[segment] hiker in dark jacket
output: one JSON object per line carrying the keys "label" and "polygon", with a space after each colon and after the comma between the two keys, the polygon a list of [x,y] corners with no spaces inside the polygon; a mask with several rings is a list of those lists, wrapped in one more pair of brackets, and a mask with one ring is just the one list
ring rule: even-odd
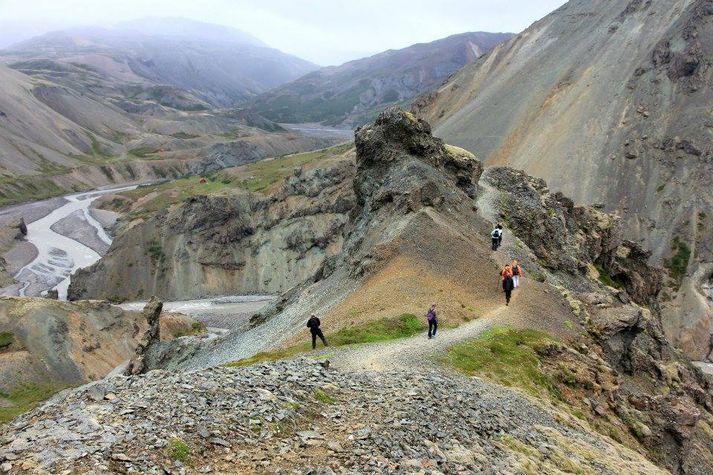
{"label": "hiker in dark jacket", "polygon": [[493,230],[491,233],[492,248],[493,252],[497,250],[501,241],[501,236],[502,232],[500,228],[500,225],[497,225]]}
{"label": "hiker in dark jacket", "polygon": [[511,299],[512,292],[514,288],[513,276],[513,272],[511,266],[507,265],[503,270],[500,275],[502,279],[502,286],[505,293],[506,299],[506,306],[508,306]]}
{"label": "hiker in dark jacket", "polygon": [[310,330],[312,339],[312,348],[316,350],[316,338],[319,337],[322,341],[325,347],[329,345],[328,344],[320,328],[321,320],[315,315],[313,313],[307,322],[307,326]]}
{"label": "hiker in dark jacket", "polygon": [[429,309],[427,313],[427,319],[429,328],[428,331],[428,338],[430,339],[436,336],[437,328],[438,325],[436,309],[436,305],[434,302]]}

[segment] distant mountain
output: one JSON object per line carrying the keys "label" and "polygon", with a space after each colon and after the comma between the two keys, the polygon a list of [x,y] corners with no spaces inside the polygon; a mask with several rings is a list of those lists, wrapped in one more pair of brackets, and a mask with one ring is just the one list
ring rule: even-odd
{"label": "distant mountain", "polygon": [[466,67],[430,96],[419,101],[421,114],[434,125],[435,134],[482,157],[487,165],[509,165],[546,179],[549,185],[583,203],[601,204],[609,211],[619,211],[627,224],[627,237],[653,250],[652,260],[669,268],[673,277],[665,322],[669,335],[696,359],[704,355],[713,326],[713,158],[713,67],[713,0],[676,1],[573,0],[472,65]]}
{"label": "distant mountain", "polygon": [[269,47],[256,38],[232,28],[180,19],[148,19],[122,23],[112,28],[77,28],[49,33],[16,44],[1,52],[1,60],[17,68],[31,68],[39,61],[52,61],[65,66],[78,65],[103,76],[105,81],[113,80],[145,87],[167,87],[179,88],[214,106],[232,106],[317,69],[316,65]]}
{"label": "distant mountain", "polygon": [[365,123],[386,106],[407,102],[416,96],[439,86],[447,77],[467,64],[471,63],[499,43],[513,37],[508,33],[490,33],[476,32],[456,35],[429,43],[418,44],[399,50],[390,50],[370,57],[349,62],[339,66],[322,68],[260,96],[252,103],[259,113],[274,121],[291,123],[310,122],[320,122],[331,125],[341,124],[352,125]]}
{"label": "distant mountain", "polygon": [[[336,142],[337,138],[325,140],[290,132],[250,111],[237,109],[214,109],[185,91],[172,86],[156,86],[145,89],[115,80],[109,81],[99,73],[82,65],[66,65],[48,60],[36,60],[32,76],[0,65],[0,206],[113,184],[169,178],[201,173],[267,157],[317,148]],[[116,97],[122,92],[135,94],[130,100]]]}

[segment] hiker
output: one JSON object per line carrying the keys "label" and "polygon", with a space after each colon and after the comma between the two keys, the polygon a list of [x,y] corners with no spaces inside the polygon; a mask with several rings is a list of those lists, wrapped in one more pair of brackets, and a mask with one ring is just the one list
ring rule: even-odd
{"label": "hiker", "polygon": [[502,238],[502,227],[498,224],[493,230],[491,233],[492,248],[493,252],[497,250],[501,242]]}
{"label": "hiker", "polygon": [[512,269],[510,265],[506,265],[502,271],[500,275],[502,280],[502,286],[505,293],[506,301],[506,306],[508,306],[511,299],[512,291],[514,287],[513,280],[513,274]]}
{"label": "hiker", "polygon": [[521,264],[520,266],[517,259],[516,259],[514,260],[513,260],[511,268],[512,268],[513,280],[513,288],[517,288],[519,285],[520,278],[523,274],[523,270]]}
{"label": "hiker", "polygon": [[709,337],[709,347],[708,352],[704,360],[709,362],[713,363],[713,360],[710,359],[711,355],[713,352],[713,333],[711,333]]}
{"label": "hiker", "polygon": [[436,303],[433,303],[429,309],[427,313],[428,329],[428,338],[430,339],[436,336],[437,328],[438,325],[436,307]]}
{"label": "hiker", "polygon": [[316,349],[316,340],[318,336],[323,343],[325,347],[329,345],[328,344],[320,328],[321,323],[319,318],[313,313],[307,322],[307,326],[310,330],[312,339],[312,349]]}

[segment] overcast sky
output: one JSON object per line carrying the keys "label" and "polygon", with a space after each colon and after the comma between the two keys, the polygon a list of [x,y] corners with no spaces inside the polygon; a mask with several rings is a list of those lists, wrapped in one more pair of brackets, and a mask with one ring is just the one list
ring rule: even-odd
{"label": "overcast sky", "polygon": [[0,46],[50,30],[82,25],[108,25],[114,22],[152,16],[183,17],[235,27],[251,34],[276,48],[322,65],[337,64],[392,48],[400,48],[419,42],[426,42],[467,31],[518,32],[563,4],[565,0],[287,0],[0,0]]}

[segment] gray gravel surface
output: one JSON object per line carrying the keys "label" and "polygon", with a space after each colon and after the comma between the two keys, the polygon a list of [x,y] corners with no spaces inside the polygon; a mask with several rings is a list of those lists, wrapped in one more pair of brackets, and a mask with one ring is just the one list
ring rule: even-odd
{"label": "gray gravel surface", "polygon": [[[570,462],[596,473],[615,473],[613,462],[629,473],[661,473],[638,455],[586,429],[576,419],[544,407],[515,392],[477,379],[423,370],[352,373],[329,369],[309,360],[296,360],[242,368],[219,367],[198,372],[180,373],[154,371],[139,377],[116,377],[62,394],[43,406],[0,428],[0,461],[12,473],[292,473],[517,473],[528,458],[545,470]],[[186,457],[177,456],[177,447],[185,448]]]}

